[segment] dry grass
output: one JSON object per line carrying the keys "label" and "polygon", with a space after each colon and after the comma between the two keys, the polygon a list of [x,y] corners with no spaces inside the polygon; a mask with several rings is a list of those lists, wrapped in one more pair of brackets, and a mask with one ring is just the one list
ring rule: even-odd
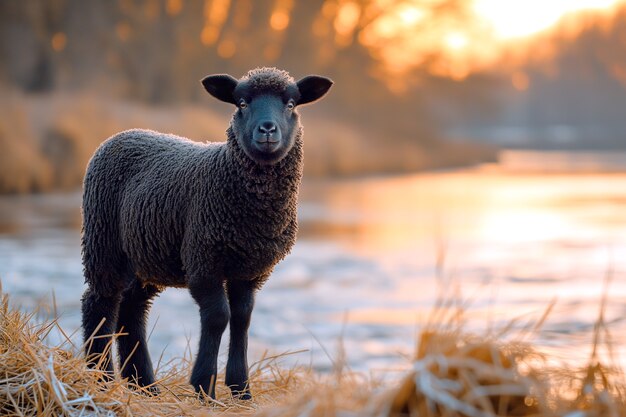
{"label": "dry grass", "polygon": [[264,405],[269,405],[282,400],[296,390],[305,390],[315,379],[304,370],[288,370],[279,368],[276,363],[280,356],[266,357],[251,366],[251,376],[255,389],[256,398],[254,403],[236,402],[224,385],[222,374],[218,383],[218,397],[222,400],[199,399],[187,381],[191,362],[187,357],[164,364],[158,374],[162,394],[156,397],[151,396],[140,387],[128,388],[124,380],[104,381],[101,371],[88,368],[80,352],[82,348],[74,345],[68,336],[62,345],[50,346],[44,342],[51,331],[58,331],[66,335],[55,320],[37,324],[34,318],[35,313],[27,314],[11,307],[7,295],[3,295],[0,304],[0,415],[45,415],[53,416],[104,415],[156,415],[163,416],[198,415],[211,411],[221,414],[232,414],[249,413]]}
{"label": "dry grass", "polygon": [[[45,342],[47,334],[53,330],[63,332],[55,320],[37,324],[33,313],[27,314],[11,307],[7,295],[2,295],[0,306],[0,414],[22,416],[130,415],[147,416],[247,415],[272,417],[363,416],[480,417],[509,416],[526,416],[609,417],[626,416],[626,386],[621,372],[601,364],[595,348],[588,365],[578,370],[548,368],[547,360],[529,345],[519,342],[502,343],[503,333],[480,337],[464,334],[457,312],[447,306],[438,309],[421,333],[412,368],[402,379],[382,384],[360,374],[347,371],[338,359],[335,371],[329,375],[320,375],[305,369],[283,369],[278,364],[281,355],[265,358],[251,367],[251,382],[255,399],[251,402],[239,402],[231,398],[220,377],[216,401],[198,398],[187,383],[191,361],[186,357],[162,365],[158,371],[161,395],[152,398],[137,388],[130,390],[122,380],[103,382],[98,371],[87,368],[78,346],[73,345],[69,337],[61,345],[51,346]],[[601,314],[596,329],[596,348],[607,331]],[[543,319],[526,330],[535,333]]]}

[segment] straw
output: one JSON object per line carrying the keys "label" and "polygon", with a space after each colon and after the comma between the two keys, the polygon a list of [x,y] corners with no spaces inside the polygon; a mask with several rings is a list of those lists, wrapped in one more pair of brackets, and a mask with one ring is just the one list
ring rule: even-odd
{"label": "straw", "polygon": [[[409,371],[401,378],[382,384],[345,366],[345,355],[342,348],[333,360],[334,370],[331,375],[318,374],[305,367],[285,368],[280,365],[285,356],[302,352],[287,352],[276,355],[267,353],[250,367],[250,382],[254,401],[241,401],[232,397],[224,382],[223,372],[217,376],[217,400],[198,396],[188,382],[192,363],[189,356],[159,364],[156,384],[162,393],[153,397],[145,387],[129,386],[126,380],[106,379],[101,371],[87,367],[81,348],[74,345],[55,319],[38,324],[33,313],[26,313],[10,306],[9,298],[0,291],[0,415],[27,416],[184,416],[344,417],[359,416],[384,417],[498,417],[502,416],[571,417],[626,417],[626,388],[622,371],[601,361],[598,349],[610,342],[607,324],[604,320],[605,292],[594,334],[594,347],[588,364],[580,369],[550,368],[545,363],[551,363],[530,344],[521,341],[530,332],[538,332],[553,306],[533,325],[524,327],[517,340],[499,330],[495,330],[489,335],[474,335],[463,332],[462,312],[456,303],[442,300],[419,336],[419,342]],[[46,343],[46,337],[54,328],[64,336],[56,347]]]}

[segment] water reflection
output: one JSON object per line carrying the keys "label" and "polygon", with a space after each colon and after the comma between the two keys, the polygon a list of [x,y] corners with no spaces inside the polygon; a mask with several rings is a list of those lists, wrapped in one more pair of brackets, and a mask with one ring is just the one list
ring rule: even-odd
{"label": "water reflection", "polygon": [[[552,299],[558,301],[538,343],[569,361],[583,361],[590,351],[591,335],[607,270],[612,274],[606,317],[612,327],[617,347],[623,345],[626,309],[626,174],[516,174],[484,168],[396,177],[308,182],[302,190],[300,211],[301,229],[299,240],[292,254],[281,264],[259,296],[251,331],[251,355],[258,358],[264,349],[275,351],[310,349],[310,353],[296,355],[289,360],[325,370],[333,366],[323,350],[333,352],[341,335],[352,366],[358,369],[387,368],[406,365],[405,358],[413,352],[416,328],[423,324],[440,293],[472,300],[467,305],[467,327],[478,332],[507,322],[516,316],[539,317]],[[79,299],[83,289],[79,250],[80,196],[79,194],[0,198],[0,278],[15,303],[30,307],[49,299],[54,290],[61,321],[69,332],[79,328]],[[153,331],[150,347],[157,358],[165,348],[165,357],[179,355],[197,343],[198,319],[194,304],[185,290],[168,290],[156,301],[151,318]],[[621,347],[616,349],[620,356],[626,355]]]}

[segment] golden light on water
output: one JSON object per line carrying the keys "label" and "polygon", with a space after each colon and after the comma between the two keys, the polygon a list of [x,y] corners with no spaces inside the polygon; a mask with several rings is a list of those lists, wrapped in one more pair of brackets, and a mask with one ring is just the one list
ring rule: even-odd
{"label": "golden light on water", "polygon": [[[338,217],[325,219],[317,227],[329,234],[337,233],[366,254],[389,252],[401,253],[419,240],[426,240],[430,246],[432,237],[452,238],[462,242],[471,240],[496,246],[534,242],[552,242],[558,246],[564,242],[580,240],[601,245],[608,244],[624,234],[624,228],[616,227],[625,218],[621,210],[593,211],[601,204],[617,204],[626,184],[626,176],[618,175],[590,174],[585,176],[555,175],[544,177],[532,173],[511,175],[503,171],[474,170],[439,174],[421,174],[409,177],[389,178],[376,178],[335,184],[322,192],[310,186],[305,197],[323,200]],[[518,153],[511,163],[511,167],[521,166],[536,154]],[[566,166],[569,162],[553,156],[548,159],[556,166]],[[349,219],[350,227],[336,221],[340,219]]]}

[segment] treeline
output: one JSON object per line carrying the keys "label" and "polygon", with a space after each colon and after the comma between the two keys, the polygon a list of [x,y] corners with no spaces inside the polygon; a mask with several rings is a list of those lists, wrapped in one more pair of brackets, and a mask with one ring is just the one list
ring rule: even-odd
{"label": "treeline", "polygon": [[[547,149],[587,149],[626,150],[626,124],[624,120],[626,105],[626,5],[620,5],[614,14],[593,13],[565,18],[554,30],[540,36],[503,58],[503,64],[499,72],[491,70],[489,74],[499,80],[499,84],[490,82],[491,98],[496,104],[497,111],[464,113],[450,101],[446,118],[459,131],[482,140],[488,139],[508,146]],[[516,132],[509,142],[503,138],[508,128]],[[477,74],[470,77],[470,81],[476,82],[486,74]]]}
{"label": "treeline", "polygon": [[[5,110],[0,118],[0,192],[41,191],[79,186],[88,157],[100,141],[121,128],[140,127],[167,130],[201,140],[222,140],[230,107],[207,98],[198,81],[208,73],[226,72],[239,76],[255,66],[276,66],[287,69],[297,78],[314,72],[332,77],[337,82],[323,105],[306,110],[307,152],[306,174],[319,176],[408,171],[474,163],[494,158],[493,148],[448,143],[440,137],[440,127],[431,111],[432,96],[455,83],[449,80],[425,81],[400,95],[388,88],[399,80],[390,77],[358,38],[376,16],[384,11],[372,0],[345,2],[334,0],[143,0],[5,0],[0,3],[0,83],[8,93],[0,99]],[[455,0],[435,13],[450,13],[460,1]],[[204,117],[197,109],[205,106]]]}
{"label": "treeline", "polygon": [[[337,85],[324,107],[328,112],[362,128],[364,132],[375,132],[372,137],[433,143],[437,127],[429,116],[426,98],[416,94],[397,95],[390,92],[376,62],[358,40],[359,22],[344,22],[353,29],[348,33],[336,31],[340,3],[333,0],[313,0],[302,2],[287,0],[99,0],[86,2],[82,0],[6,0],[0,3],[0,74],[5,83],[27,92],[46,92],[60,90],[94,91],[154,104],[165,104],[198,101],[204,94],[197,81],[209,72],[228,72],[239,76],[252,67],[270,65],[288,69],[295,77],[317,72],[332,76]],[[360,1],[362,8],[373,1]]]}

